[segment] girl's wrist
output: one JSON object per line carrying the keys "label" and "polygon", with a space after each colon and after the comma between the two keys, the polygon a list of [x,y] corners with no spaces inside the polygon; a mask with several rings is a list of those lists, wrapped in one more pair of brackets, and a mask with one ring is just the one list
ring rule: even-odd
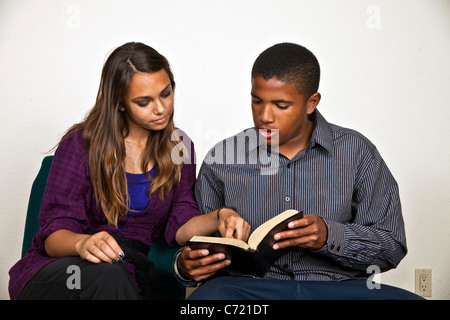
{"label": "girl's wrist", "polygon": [[218,209],[217,214],[217,219],[219,222],[220,218],[220,214],[221,210],[226,209],[234,210],[232,208],[228,207],[220,207],[222,208]]}

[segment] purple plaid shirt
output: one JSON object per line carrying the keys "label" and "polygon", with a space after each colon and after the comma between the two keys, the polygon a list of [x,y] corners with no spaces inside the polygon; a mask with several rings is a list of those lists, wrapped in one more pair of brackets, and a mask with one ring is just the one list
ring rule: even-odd
{"label": "purple plaid shirt", "polygon": [[39,217],[39,230],[33,240],[32,246],[26,253],[24,257],[11,268],[9,288],[11,299],[16,299],[22,289],[35,273],[47,264],[55,259],[48,256],[44,248],[44,241],[50,234],[60,229],[66,229],[76,233],[82,233],[89,228],[95,231],[105,231],[140,241],[145,244],[151,246],[153,242],[163,236],[170,247],[176,244],[174,237],[179,227],[193,217],[200,214],[193,196],[193,187],[195,180],[196,168],[193,144],[185,133],[179,130],[179,135],[183,137],[184,144],[188,147],[190,142],[190,150],[189,161],[184,161],[180,183],[160,202],[158,192],[151,196],[150,203],[146,210],[139,214],[126,216],[120,219],[118,229],[105,223],[103,211],[95,205],[95,198],[90,180],[87,151],[84,145],[81,132],[63,138],[56,151],[48,178]]}

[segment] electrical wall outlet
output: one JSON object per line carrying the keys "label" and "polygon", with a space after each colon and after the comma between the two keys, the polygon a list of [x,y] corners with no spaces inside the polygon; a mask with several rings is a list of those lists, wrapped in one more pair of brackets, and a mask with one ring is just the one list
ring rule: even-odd
{"label": "electrical wall outlet", "polygon": [[426,297],[431,297],[432,289],[432,274],[431,269],[415,269],[415,293],[421,296]]}

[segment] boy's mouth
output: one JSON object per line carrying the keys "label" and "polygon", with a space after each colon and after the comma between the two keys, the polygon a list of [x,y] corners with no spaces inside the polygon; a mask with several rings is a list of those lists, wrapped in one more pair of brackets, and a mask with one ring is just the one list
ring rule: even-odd
{"label": "boy's mouth", "polygon": [[259,133],[261,137],[268,139],[274,136],[274,135],[278,134],[279,130],[277,129],[259,128]]}

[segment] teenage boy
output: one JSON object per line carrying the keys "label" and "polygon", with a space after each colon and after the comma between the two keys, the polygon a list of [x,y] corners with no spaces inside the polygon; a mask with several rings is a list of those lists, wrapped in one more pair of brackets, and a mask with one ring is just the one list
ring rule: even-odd
{"label": "teenage boy", "polygon": [[[328,123],[317,109],[321,96],[319,92],[320,69],[317,59],[308,49],[292,43],[281,43],[268,48],[255,61],[252,71],[252,112],[255,126],[217,144],[204,159],[196,185],[196,197],[202,212],[210,212],[218,209],[235,211],[254,229],[275,215],[291,208],[303,211],[304,217],[289,224],[289,229],[275,235],[274,250],[288,248],[287,252],[273,265],[263,278],[228,276],[219,276],[218,272],[231,263],[221,254],[209,254],[208,250],[192,250],[185,247],[176,257],[174,267],[176,276],[188,283],[200,281],[205,282],[191,294],[192,299],[412,299],[419,297],[404,290],[385,285],[375,286],[364,276],[371,270],[386,271],[396,267],[407,252],[404,226],[397,183],[374,145],[358,132]],[[237,228],[236,235],[244,240],[249,234]],[[222,236],[233,236],[228,232]]]}

